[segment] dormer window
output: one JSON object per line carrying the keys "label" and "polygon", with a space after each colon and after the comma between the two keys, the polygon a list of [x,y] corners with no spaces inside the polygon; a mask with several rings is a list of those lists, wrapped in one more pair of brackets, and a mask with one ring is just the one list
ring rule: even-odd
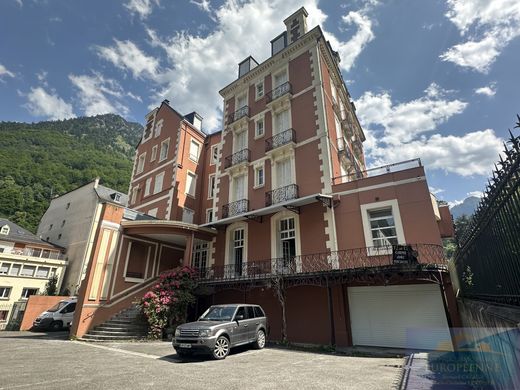
{"label": "dormer window", "polygon": [[287,34],[288,33],[284,32],[275,38],[271,41],[271,55],[273,56],[282,50],[287,46]]}
{"label": "dormer window", "polygon": [[0,234],[4,235],[8,235],[10,231],[10,227],[6,224],[7,225],[2,226],[0,230]]}

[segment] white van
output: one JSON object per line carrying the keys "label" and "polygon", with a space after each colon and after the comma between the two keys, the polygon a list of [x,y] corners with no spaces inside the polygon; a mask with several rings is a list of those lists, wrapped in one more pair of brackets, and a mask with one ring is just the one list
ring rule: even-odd
{"label": "white van", "polygon": [[54,306],[40,314],[33,323],[33,328],[56,330],[60,330],[64,327],[70,327],[76,306],[77,300],[76,298],[71,298],[69,299],[60,301]]}

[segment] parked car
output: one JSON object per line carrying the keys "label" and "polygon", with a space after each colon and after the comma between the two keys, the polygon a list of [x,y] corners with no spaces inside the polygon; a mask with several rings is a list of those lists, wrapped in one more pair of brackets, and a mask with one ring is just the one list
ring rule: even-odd
{"label": "parked car", "polygon": [[60,301],[55,305],[38,316],[33,323],[33,328],[39,329],[60,330],[64,327],[70,327],[76,306],[77,300],[76,298],[71,298],[69,299]]}
{"label": "parked car", "polygon": [[260,349],[264,348],[267,338],[267,319],[262,308],[258,305],[238,304],[212,305],[197,321],[179,325],[175,331],[175,336],[172,343],[178,355],[184,357],[196,352],[210,353],[215,360],[223,359],[228,355],[231,348],[241,345],[252,343],[255,348]]}

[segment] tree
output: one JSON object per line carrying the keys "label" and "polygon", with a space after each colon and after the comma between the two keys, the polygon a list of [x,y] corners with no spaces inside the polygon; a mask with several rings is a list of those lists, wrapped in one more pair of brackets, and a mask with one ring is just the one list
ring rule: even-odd
{"label": "tree", "polygon": [[58,277],[57,275],[53,275],[47,282],[45,286],[43,295],[50,296],[56,296],[58,292],[57,285],[58,281]]}

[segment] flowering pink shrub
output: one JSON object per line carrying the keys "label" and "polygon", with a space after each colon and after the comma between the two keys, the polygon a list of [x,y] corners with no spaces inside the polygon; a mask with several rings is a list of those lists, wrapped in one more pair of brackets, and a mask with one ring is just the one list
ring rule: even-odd
{"label": "flowering pink shrub", "polygon": [[161,274],[156,284],[143,297],[140,302],[140,306],[147,319],[150,326],[150,336],[154,338],[161,338],[163,334],[163,330],[170,326],[185,322],[186,312],[189,305],[196,300],[192,292],[196,285],[195,278],[196,272],[192,267],[184,266]]}

